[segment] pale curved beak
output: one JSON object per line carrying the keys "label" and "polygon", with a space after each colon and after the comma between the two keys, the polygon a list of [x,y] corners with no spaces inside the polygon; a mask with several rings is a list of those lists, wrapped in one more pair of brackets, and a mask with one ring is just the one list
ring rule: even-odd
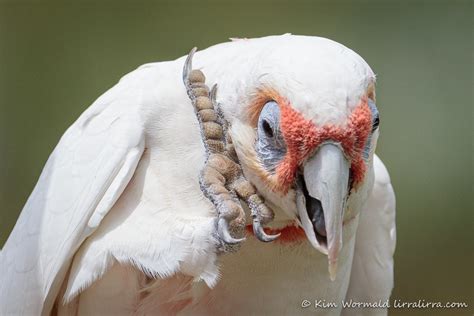
{"label": "pale curved beak", "polygon": [[308,239],[312,246],[324,254],[328,255],[328,267],[331,280],[335,280],[337,271],[337,264],[339,252],[342,247],[342,236],[343,214],[346,199],[348,192],[348,186],[350,165],[340,148],[336,144],[328,143],[321,146],[317,152],[311,157],[307,161],[304,165],[303,174],[299,176],[297,184],[297,208],[300,221]]}

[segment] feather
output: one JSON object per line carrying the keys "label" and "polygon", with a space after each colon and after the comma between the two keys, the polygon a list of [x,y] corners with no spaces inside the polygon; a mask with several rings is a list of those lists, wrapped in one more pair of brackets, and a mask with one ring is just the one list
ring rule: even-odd
{"label": "feather", "polygon": [[[357,231],[350,285],[346,297],[346,301],[352,300],[356,302],[384,302],[389,299],[394,284],[393,267],[393,257],[396,242],[395,211],[395,198],[388,173],[382,162],[378,157],[374,155],[375,182],[372,191],[360,215],[359,226]],[[383,309],[370,308],[357,310],[351,309],[344,310],[349,315],[386,315],[387,311]]]}
{"label": "feather", "polygon": [[1,277],[0,288],[0,314],[40,314],[51,309],[70,262],[76,250],[100,223],[102,218],[114,203],[132,176],[144,147],[144,138],[142,125],[134,109],[125,115],[118,115],[131,101],[123,85],[119,85],[101,98],[69,128],[49,158],[34,190],[29,198],[13,231],[3,249],[0,264]]}

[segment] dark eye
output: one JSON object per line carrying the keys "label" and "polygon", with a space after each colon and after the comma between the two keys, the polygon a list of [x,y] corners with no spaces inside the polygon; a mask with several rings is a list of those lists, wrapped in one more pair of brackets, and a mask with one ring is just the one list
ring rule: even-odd
{"label": "dark eye", "polygon": [[368,101],[368,105],[371,112],[373,118],[372,127],[372,133],[378,128],[379,124],[379,113],[375,104],[373,100],[369,99]]}
{"label": "dark eye", "polygon": [[274,133],[273,134],[273,130],[267,120],[262,120],[262,128],[264,132],[267,137],[273,137]]}
{"label": "dark eye", "polygon": [[373,132],[378,128],[379,124],[379,116],[377,115],[374,120],[373,122],[372,131]]}

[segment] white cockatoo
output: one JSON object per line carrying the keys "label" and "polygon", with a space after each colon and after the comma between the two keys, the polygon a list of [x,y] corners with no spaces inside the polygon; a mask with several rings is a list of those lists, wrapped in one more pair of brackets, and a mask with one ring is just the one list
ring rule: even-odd
{"label": "white cockatoo", "polygon": [[388,300],[393,286],[393,256],[395,244],[395,200],[387,170],[374,152],[379,132],[379,119],[375,101],[375,75],[365,61],[353,51],[326,38],[286,35],[254,39],[243,39],[217,45],[172,61],[147,64],[127,75],[89,107],[66,132],[49,158],[40,177],[0,255],[0,315],[7,315],[294,315],[299,313],[344,314],[386,314],[385,308],[344,309],[341,301],[382,302]]}

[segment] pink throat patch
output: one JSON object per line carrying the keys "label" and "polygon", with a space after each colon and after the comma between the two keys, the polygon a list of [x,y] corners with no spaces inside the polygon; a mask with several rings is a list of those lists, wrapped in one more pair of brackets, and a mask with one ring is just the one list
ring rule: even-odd
{"label": "pink throat patch", "polygon": [[[278,229],[264,228],[264,230],[267,234],[274,235],[280,233],[280,237],[275,241],[285,244],[304,241],[306,240],[306,236],[303,229],[294,225],[290,225],[292,226],[288,226]],[[246,228],[248,234],[253,236],[253,229],[252,225],[247,225]]]}

